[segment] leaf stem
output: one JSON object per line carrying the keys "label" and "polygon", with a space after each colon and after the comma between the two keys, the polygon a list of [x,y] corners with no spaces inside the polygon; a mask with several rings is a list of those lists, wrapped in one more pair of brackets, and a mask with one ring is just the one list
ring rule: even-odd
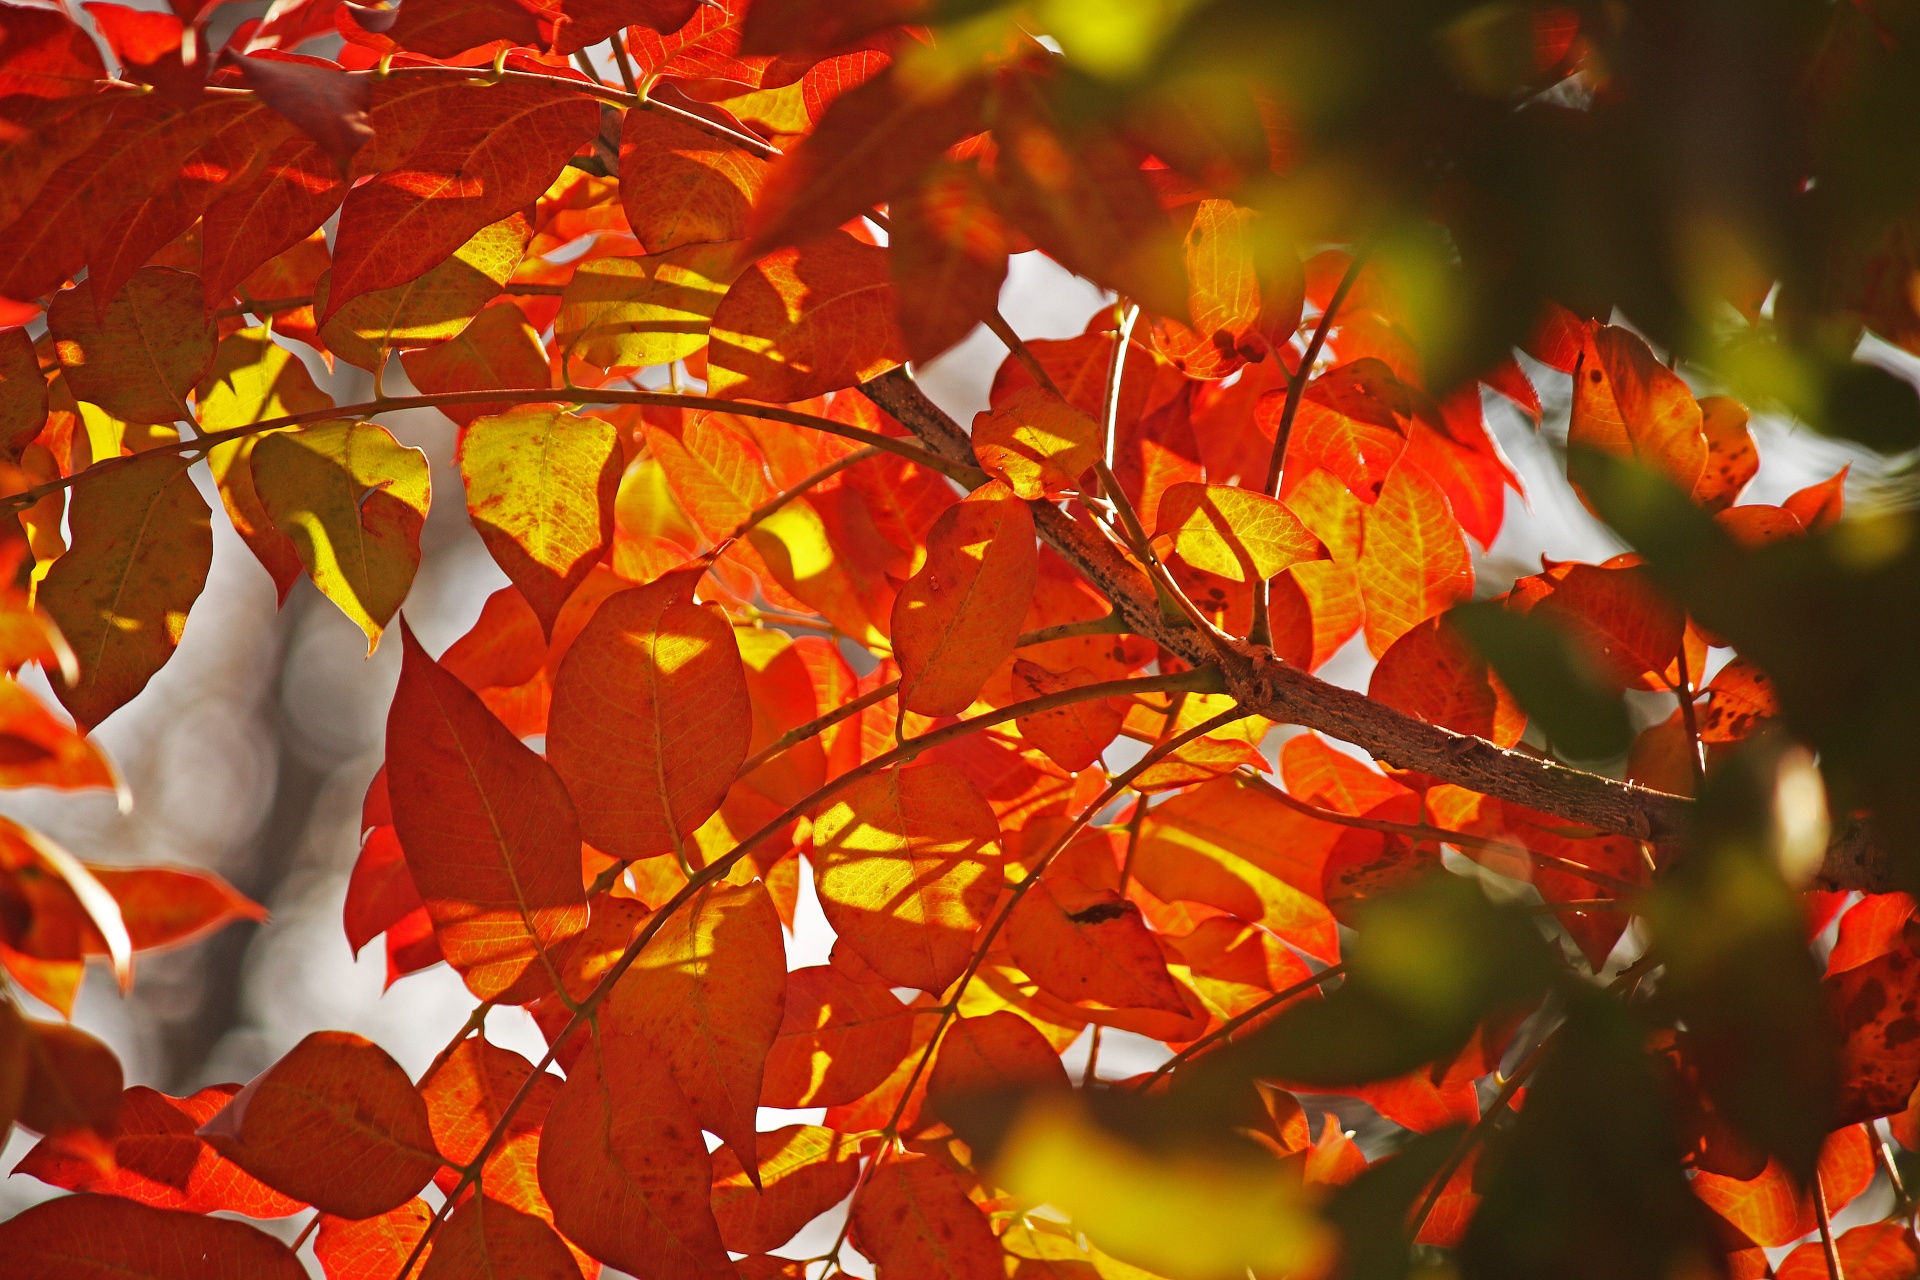
{"label": "leaf stem", "polygon": [[[1292,428],[1301,406],[1313,369],[1324,347],[1336,316],[1358,279],[1371,251],[1369,246],[1361,246],[1355,252],[1319,320],[1300,361],[1297,372],[1290,378],[1261,493],[1279,499],[1285,457]],[[1253,616],[1249,639],[1254,643],[1271,646],[1268,583],[1261,581],[1255,584],[1253,595]],[[1282,352],[1275,351],[1275,360],[1282,360]]]}
{"label": "leaf stem", "polygon": [[742,401],[722,401],[705,396],[631,390],[548,387],[465,391],[427,395],[379,397],[374,400],[283,416],[157,446],[140,454],[105,459],[83,470],[0,499],[0,514],[27,510],[45,496],[77,485],[84,477],[130,463],[150,452],[203,453],[222,443],[285,428],[321,422],[364,418],[413,409],[475,404],[571,403],[576,404],[641,404],[719,412],[783,422],[836,435],[900,455],[972,488],[984,483],[986,474],[901,440],[827,418],[779,407]]}
{"label": "leaf stem", "polygon": [[1111,473],[1116,455],[1117,420],[1125,364],[1132,333],[1140,312],[1138,305],[1129,305],[1122,299],[1116,303],[1117,318],[1112,354],[1107,373],[1101,428],[1101,453],[1107,472]]}
{"label": "leaf stem", "polygon": [[1812,1190],[1817,1222],[1829,1280],[1844,1280],[1843,1267],[1831,1225],[1829,1206],[1822,1175],[1816,1166]]}

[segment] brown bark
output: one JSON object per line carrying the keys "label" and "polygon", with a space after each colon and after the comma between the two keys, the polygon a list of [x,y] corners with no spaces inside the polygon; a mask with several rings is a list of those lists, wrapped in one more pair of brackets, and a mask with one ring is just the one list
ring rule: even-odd
{"label": "brown bark", "polygon": [[[1277,659],[1268,648],[1237,641],[1220,648],[1183,619],[1166,619],[1147,575],[1104,536],[1050,502],[1033,503],[1039,535],[1107,596],[1130,629],[1194,666],[1214,665],[1222,669],[1228,691],[1249,709],[1274,721],[1304,726],[1360,747],[1379,760],[1556,816],[1571,824],[1667,845],[1682,838],[1692,802],[1686,798],[1614,780],[1434,726]],[[861,390],[941,456],[977,467],[968,435],[927,397],[902,369],[864,383]],[[1818,887],[1883,892],[1894,888],[1884,854],[1861,823],[1837,823]]]}

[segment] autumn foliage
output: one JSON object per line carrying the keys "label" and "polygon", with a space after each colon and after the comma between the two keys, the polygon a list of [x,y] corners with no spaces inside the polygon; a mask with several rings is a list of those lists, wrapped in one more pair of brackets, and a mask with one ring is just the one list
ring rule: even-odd
{"label": "autumn foliage", "polygon": [[[1920,441],[1911,391],[1852,352],[1862,333],[1920,351],[1910,215],[1920,160],[1861,122],[1909,109],[1920,30],[1891,4],[1760,4],[1718,80],[1681,60],[1724,49],[1646,6],[1045,5],[863,0],[282,0],[211,48],[211,9],[0,6],[0,661],[41,668],[66,715],[0,679],[0,787],[119,788],[90,736],[175,653],[227,520],[286,598],[302,577],[402,663],[343,919],[351,946],[383,948],[390,983],[444,962],[463,978],[476,1014],[418,1080],[362,1037],[317,1031],[257,1078],[175,1098],[125,1081],[111,1051],[65,1022],[27,1017],[13,989],[69,1016],[90,957],[130,983],[136,955],[262,912],[208,873],[87,866],[41,834],[0,819],[0,1120],[41,1136],[17,1171],[71,1192],[0,1224],[6,1276],[299,1277],[304,1263],[251,1220],[295,1216],[329,1280],[825,1278],[859,1252],[888,1280],[1403,1278],[1414,1261],[1479,1276],[1902,1280],[1920,1270],[1900,1146],[1920,1150],[1920,950],[1916,540],[1901,510],[1844,511],[1845,471],[1769,504],[1741,499],[1761,465],[1749,404],[1888,450]],[[1521,483],[1488,425],[1491,405],[1558,432],[1578,497],[1631,551],[1476,584]],[[404,615],[434,500],[459,502],[510,584],[437,656]],[[1022,341],[996,310],[1011,256],[1036,250],[1113,294],[1076,337]],[[1752,146],[1697,156],[1696,182],[1650,188],[1634,146],[1683,148],[1707,113],[1682,82],[1745,85]],[[955,424],[908,374],[986,325],[1007,347],[984,412]],[[460,493],[436,495],[427,459],[376,420],[424,407],[458,423]],[[806,883],[836,936],[830,963],[788,970],[784,944]],[[537,1064],[486,1039],[491,1007],[526,1008],[550,1045]],[[1166,1046],[1166,1066],[1112,1080],[1099,1049],[1122,1033]],[[309,371],[323,360],[371,372],[373,399],[337,405]],[[783,1256],[799,1229],[844,1202],[845,1227],[825,1258]],[[1374,661],[1364,694],[1312,674],[1360,648]],[[818,1110],[763,1131],[760,1108]],[[1834,1227],[1856,1199],[1883,1220]]]}

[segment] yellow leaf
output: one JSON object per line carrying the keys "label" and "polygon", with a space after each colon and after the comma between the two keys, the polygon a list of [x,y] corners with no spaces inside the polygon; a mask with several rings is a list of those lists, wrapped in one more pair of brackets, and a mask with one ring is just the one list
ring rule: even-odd
{"label": "yellow leaf", "polygon": [[1182,482],[1167,487],[1158,511],[1159,534],[1189,566],[1238,582],[1270,578],[1294,565],[1328,558],[1327,549],[1285,504],[1263,494],[1232,486]]}
{"label": "yellow leaf", "polygon": [[370,653],[406,595],[420,560],[419,537],[431,500],[430,468],[422,451],[400,445],[385,429],[370,423],[328,423],[319,427],[269,435],[254,448],[251,465],[254,486],[273,525],[291,539],[314,584],[368,635]]}
{"label": "yellow leaf", "polygon": [[460,461],[469,515],[490,553],[532,607],[549,638],[562,605],[597,564],[613,535],[613,507],[623,467],[617,429],[604,419],[580,417],[546,405],[530,405],[472,422],[461,446]]}
{"label": "yellow leaf", "polygon": [[599,368],[633,368],[663,364],[691,355],[706,345],[709,326],[732,281],[741,271],[736,243],[688,244],[655,255],[596,259],[582,263],[567,286],[554,327],[560,348]]}
{"label": "yellow leaf", "polygon": [[1099,459],[1099,428],[1093,419],[1044,389],[1031,386],[1020,389],[994,409],[976,415],[973,426],[973,443],[983,469],[1005,480],[1019,498],[1030,500],[1056,496],[1078,489],[1081,475]]}
{"label": "yellow leaf", "polygon": [[[481,229],[449,258],[408,283],[354,296],[324,323],[319,336],[327,348],[340,358],[372,372],[381,369],[390,350],[427,346],[456,336],[502,288],[518,266],[532,233],[525,218],[517,214]],[[316,312],[325,315],[330,272],[316,285]]]}

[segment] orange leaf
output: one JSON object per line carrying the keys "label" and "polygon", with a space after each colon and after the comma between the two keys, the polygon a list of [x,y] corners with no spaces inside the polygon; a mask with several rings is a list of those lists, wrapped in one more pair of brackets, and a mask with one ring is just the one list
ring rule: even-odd
{"label": "orange leaf", "polygon": [[1702,429],[1702,410],[1683,380],[1659,362],[1645,342],[1628,330],[1614,326],[1599,326],[1588,337],[1574,372],[1574,392],[1568,444],[1637,460],[1664,474],[1684,491],[1692,492],[1708,462],[1708,443]]}
{"label": "orange leaf", "polygon": [[47,1137],[62,1139],[62,1145],[99,1168],[107,1168],[122,1102],[123,1073],[119,1061],[107,1046],[87,1033],[65,1024],[25,1019],[10,1002],[0,1008],[0,1041],[11,1041],[10,1052],[22,1055],[14,1061],[24,1063],[24,1077],[15,1077],[18,1101],[17,1124]]}
{"label": "orange leaf", "polygon": [[[561,1082],[557,1076],[542,1074],[535,1078],[533,1064],[519,1054],[476,1037],[462,1041],[419,1086],[437,1151],[450,1166],[470,1166],[494,1127],[508,1115],[508,1107],[531,1076],[533,1085],[507,1124],[505,1135],[488,1155],[481,1182],[490,1200],[551,1221],[551,1212],[537,1182],[536,1162],[540,1131]],[[442,1190],[450,1193],[459,1176],[446,1168],[436,1176]]]}
{"label": "orange leaf", "polygon": [[1842,915],[1837,939],[1828,959],[1827,975],[1838,974],[1886,954],[1902,944],[1905,927],[1915,910],[1914,898],[1904,893],[1865,894]]}
{"label": "orange leaf", "polygon": [[474,1195],[459,1204],[436,1237],[433,1252],[419,1273],[421,1280],[463,1280],[473,1276],[510,1275],[519,1280],[575,1280],[582,1272],[564,1241],[546,1221],[486,1196]]}
{"label": "orange leaf", "polygon": [[1479,652],[1463,641],[1443,617],[1430,618],[1405,633],[1382,654],[1371,677],[1368,692],[1371,698],[1436,725],[1487,739],[1502,747],[1511,747],[1525,730],[1526,716]]}
{"label": "orange leaf", "polygon": [[1262,925],[1310,955],[1330,963],[1338,957],[1335,921],[1319,898],[1322,863],[1342,830],[1313,820],[1231,779],[1220,779],[1190,790],[1156,807],[1146,819],[1135,854],[1134,877],[1161,900],[1201,902]]}
{"label": "orange leaf", "polygon": [[[1123,699],[1105,698],[1074,703],[1048,711],[1020,717],[1015,721],[1022,738],[1033,744],[1064,769],[1079,771],[1094,763],[1122,729],[1127,709]],[[1102,678],[1080,666],[1059,675],[1023,658],[1015,658],[1012,673],[1014,691],[1022,698],[1039,697],[1098,682]]]}
{"label": "orange leaf", "polygon": [[906,190],[954,144],[980,131],[988,84],[980,75],[941,82],[884,73],[838,96],[805,139],[773,165],[751,218],[749,252],[757,254],[822,235]]}
{"label": "orange leaf", "polygon": [[1367,1170],[1367,1160],[1351,1136],[1341,1128],[1338,1118],[1330,1112],[1324,1116],[1322,1133],[1308,1152],[1303,1172],[1305,1182],[1342,1187]]}
{"label": "orange leaf", "polygon": [[596,848],[620,858],[639,859],[675,851],[716,811],[747,752],[751,731],[750,699],[732,627],[716,608],[694,603],[690,596],[701,572],[673,571],[654,583],[610,596],[574,641],[556,675],[548,737],[548,754],[580,810],[582,835]]}
{"label": "orange leaf", "polygon": [[478,231],[528,205],[545,190],[577,148],[599,133],[599,104],[561,85],[520,80],[482,86],[466,86],[445,95],[409,152],[350,193],[341,208],[334,246],[334,264],[323,322],[346,303],[367,292],[404,284],[448,258]]}
{"label": "orange leaf", "polygon": [[1048,874],[1018,902],[1007,924],[1007,945],[1016,962],[1049,994],[1073,1004],[1092,1003],[1115,1009],[1155,1009],[1183,1016],[1188,1008],[1168,973],[1160,948],[1142,920],[1139,907],[1110,890],[1089,888],[1074,880]]}
{"label": "orange leaf", "polygon": [[835,1106],[853,1102],[881,1083],[906,1058],[913,1029],[913,1018],[895,995],[880,982],[856,982],[832,964],[793,969],[787,976],[787,991],[780,1030],[767,1059],[760,1105],[774,1107]]}
{"label": "orange leaf", "polygon": [[1708,396],[1700,400],[1701,425],[1707,446],[1706,462],[1692,490],[1693,500],[1710,511],[1720,511],[1736,502],[1741,491],[1758,472],[1760,461],[1748,424],[1750,415],[1745,406],[1726,396]]}
{"label": "orange leaf", "polygon": [[895,198],[888,207],[891,224],[888,247],[903,337],[913,361],[922,364],[954,346],[997,309],[1015,236],[981,185],[976,167],[971,165],[941,164],[912,190]]}
{"label": "orange leaf", "polygon": [[[1842,1273],[1849,1280],[1904,1280],[1920,1270],[1920,1257],[1916,1256],[1907,1225],[1899,1221],[1886,1221],[1859,1225],[1839,1236],[1836,1242]],[[1814,1239],[1798,1247],[1783,1260],[1774,1274],[1778,1280],[1821,1280],[1830,1273],[1823,1243]]]}
{"label": "orange leaf", "polygon": [[664,1061],[642,1043],[608,1045],[597,1035],[589,1038],[548,1113],[539,1151],[539,1183],[553,1208],[557,1229],[591,1256],[635,1274],[693,1280],[735,1280],[709,1201],[712,1169],[698,1124]]}
{"label": "orange leaf", "polygon": [[[353,1220],[322,1213],[314,1250],[328,1280],[392,1280],[423,1235],[435,1212],[421,1199],[416,1198],[391,1211],[365,1219]],[[431,1258],[431,1244],[423,1256]]]}
{"label": "orange leaf", "polygon": [[633,232],[647,253],[660,253],[682,244],[735,242],[745,237],[750,213],[766,179],[767,162],[692,125],[650,110],[624,112],[620,150],[621,198]]}
{"label": "orange leaf", "polygon": [[528,600],[549,637],[562,605],[599,561],[612,539],[614,502],[623,466],[616,428],[602,419],[578,417],[551,407],[530,405],[472,422],[461,443],[460,464],[469,516],[492,556]]}
{"label": "orange leaf", "polygon": [[[1700,1171],[1691,1182],[1693,1193],[1755,1243],[1767,1248],[1789,1244],[1817,1229],[1813,1201],[1777,1162],[1770,1161],[1759,1175],[1747,1180]],[[1867,1127],[1855,1123],[1830,1133],[1819,1157],[1819,1175],[1831,1209],[1836,1212],[1863,1191],[1876,1173]]]}
{"label": "orange leaf", "polygon": [[652,938],[614,988],[604,1014],[604,1033],[617,1039],[627,1032],[638,1032],[666,1064],[700,1127],[721,1137],[737,1155],[752,1153],[765,1061],[781,1025],[786,975],[781,923],[765,883],[755,880],[741,887],[722,883],[705,888]]}
{"label": "orange leaf", "polygon": [[[517,307],[504,303],[487,306],[455,337],[428,347],[403,349],[399,357],[409,380],[420,393],[434,395],[499,388],[525,388],[550,386],[550,368],[542,342]],[[462,427],[485,415],[507,413],[513,406],[507,402],[443,405],[440,411]]]}
{"label": "orange leaf", "polygon": [[1365,513],[1365,536],[1356,569],[1365,610],[1365,632],[1369,650],[1378,657],[1411,628],[1472,595],[1473,571],[1465,539],[1442,490],[1422,472],[1408,465],[1390,468],[1377,500]]}
{"label": "orange leaf", "polygon": [[852,786],[814,820],[814,854],[821,905],[836,934],[890,983],[940,993],[959,976],[971,958],[975,936],[997,896],[1000,880],[999,824],[992,810],[960,771],[943,763],[894,768]]}
{"label": "orange leaf", "polygon": [[957,715],[973,702],[989,674],[1012,652],[1035,587],[1038,565],[1032,514],[1002,481],[989,482],[943,513],[928,534],[926,561],[899,594],[893,609],[891,630],[902,677],[901,701],[905,709],[929,716]]}
{"label": "orange leaf", "polygon": [[[49,960],[77,960],[88,952],[109,955],[123,992],[131,986],[133,941],[119,904],[105,884],[68,850],[35,831],[0,817],[0,872],[10,873],[12,896],[27,900],[29,920],[12,922],[6,941],[15,948]],[[70,1006],[61,1010],[70,1015]]]}
{"label": "orange leaf", "polygon": [[[1308,968],[1291,949],[1265,930],[1224,914],[1202,921],[1185,936],[1167,939],[1189,971],[1187,980],[1206,1003],[1222,1018],[1234,1017],[1274,993],[1296,985],[1311,976]],[[1310,988],[1298,998],[1310,998],[1316,993]]]}
{"label": "orange leaf", "polygon": [[1032,1023],[1011,1011],[1001,1010],[981,1016],[961,1017],[952,1022],[942,1040],[927,1085],[927,1100],[934,1112],[950,1122],[973,1100],[1028,1091],[1072,1088],[1058,1052]]}
{"label": "orange leaf", "polygon": [[1798,518],[1808,532],[1822,532],[1840,520],[1844,504],[1845,482],[1851,467],[1849,463],[1829,479],[1799,490],[1784,500],[1780,506]]}
{"label": "orange leaf", "polygon": [[1002,1251],[981,1211],[967,1195],[967,1183],[931,1156],[908,1155],[883,1159],[876,1165],[851,1210],[851,1242],[889,1276],[939,1276],[946,1280],[1005,1280]]}
{"label": "orange leaf", "polygon": [[1180,557],[1193,567],[1238,582],[1268,579],[1297,564],[1328,558],[1327,548],[1284,504],[1261,493],[1230,486],[1182,482],[1170,486],[1159,501],[1157,538],[1166,538]]}
{"label": "orange leaf", "polygon": [[1241,368],[1248,359],[1264,356],[1266,341],[1260,333],[1263,310],[1275,345],[1284,345],[1299,321],[1300,296],[1293,286],[1303,285],[1297,258],[1288,253],[1294,271],[1279,274],[1270,307],[1263,305],[1262,290],[1254,268],[1255,213],[1226,200],[1204,199],[1198,203],[1182,249],[1189,283],[1188,312],[1192,327],[1180,320],[1156,319],[1153,331],[1154,343],[1176,368],[1193,378],[1222,378]]}
{"label": "orange leaf", "polygon": [[1920,955],[1903,945],[1867,963],[1827,978],[1822,984],[1837,1037],[1842,1085],[1835,1118],[1844,1124],[1902,1112],[1920,1079],[1920,1039],[1909,1031],[1920,1014]]}
{"label": "orange leaf", "polygon": [[849,1135],[813,1125],[791,1125],[758,1134],[758,1190],[730,1148],[713,1155],[713,1208],[725,1246],[733,1252],[763,1253],[786,1244],[805,1225],[847,1197],[858,1182],[860,1155],[856,1141]]}
{"label": "orange leaf", "polygon": [[[0,1256],[7,1258],[10,1275],[26,1280],[65,1280],[78,1276],[112,1276],[128,1280],[204,1280],[210,1273],[239,1280],[306,1280],[307,1270],[288,1247],[260,1230],[241,1223],[151,1207],[115,1197],[83,1194],[43,1202],[0,1224]],[[217,1259],[217,1272],[208,1272],[209,1261]]]}
{"label": "orange leaf", "polygon": [[758,260],[734,282],[712,318],[708,352],[709,390],[714,396],[789,403],[864,382],[903,363],[908,355],[897,325],[886,250],[861,244],[843,231],[834,231],[797,246],[780,249]]}
{"label": "orange leaf", "polygon": [[1025,386],[974,417],[972,440],[982,468],[1005,482],[1017,497],[1029,500],[1056,497],[1078,489],[1081,475],[1098,460],[1100,428],[1092,419],[1045,389]]}
{"label": "orange leaf", "polygon": [[[1659,689],[1679,658],[1685,629],[1685,616],[1655,585],[1645,569],[1636,566],[1606,567],[1574,563],[1543,577],[1552,582],[1551,593],[1529,606],[1546,609],[1584,643],[1604,674],[1626,687]],[[1689,676],[1697,684],[1700,672],[1690,669]]]}
{"label": "orange leaf", "polygon": [[[241,894],[219,876],[200,870],[159,866],[129,867],[89,866],[94,875],[118,903],[133,948],[140,951],[192,940],[238,920],[265,921],[267,910]],[[89,950],[105,950],[90,941]]]}
{"label": "orange leaf", "polygon": [[346,1032],[313,1032],[226,1104],[197,1131],[222,1155],[271,1188],[341,1217],[365,1218],[397,1208],[413,1197],[440,1168],[426,1106],[399,1065],[372,1041]]}
{"label": "orange leaf", "polygon": [[185,1098],[173,1098],[145,1086],[129,1088],[122,1096],[112,1153],[114,1166],[109,1172],[54,1138],[41,1141],[14,1170],[69,1190],[109,1193],[156,1207],[197,1213],[232,1212],[255,1218],[281,1218],[299,1211],[303,1204],[268,1187],[213,1150],[196,1132],[239,1092],[239,1085],[216,1085]]}
{"label": "orange leaf", "polygon": [[551,766],[514,737],[467,687],[431,659],[403,624],[403,664],[388,720],[387,769],[396,827],[414,883],[435,925],[441,948],[478,997],[522,1001],[557,984],[559,960],[554,950],[586,928],[587,914],[579,862],[581,837],[566,790]]}

